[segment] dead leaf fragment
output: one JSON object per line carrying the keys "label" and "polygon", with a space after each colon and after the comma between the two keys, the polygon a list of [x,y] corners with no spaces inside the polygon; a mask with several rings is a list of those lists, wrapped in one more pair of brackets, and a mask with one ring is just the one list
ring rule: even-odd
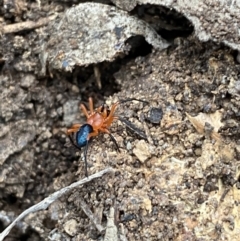
{"label": "dead leaf fragment", "polygon": [[211,133],[211,137],[216,140],[220,141],[221,139],[221,137],[218,131],[223,125],[223,124],[221,121],[222,115],[222,111],[220,110],[218,110],[214,113],[208,114],[204,113],[200,113],[196,116],[194,117],[190,116],[187,112],[186,114],[188,118],[191,123],[200,134],[204,134],[205,132],[205,125],[206,123],[210,124],[213,128],[213,130]]}

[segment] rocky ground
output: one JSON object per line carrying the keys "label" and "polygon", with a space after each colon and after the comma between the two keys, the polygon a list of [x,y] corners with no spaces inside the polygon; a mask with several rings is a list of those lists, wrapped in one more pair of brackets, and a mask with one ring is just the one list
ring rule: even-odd
{"label": "rocky ground", "polygon": [[[127,124],[117,121],[110,128],[120,147],[120,154],[115,148],[108,135],[102,134],[93,140],[88,151],[88,171],[90,175],[112,166],[114,171],[77,188],[73,191],[54,202],[47,210],[33,213],[20,222],[10,233],[5,240],[115,240],[205,240],[238,240],[240,232],[239,187],[240,144],[239,137],[240,79],[239,64],[236,59],[236,52],[225,46],[210,42],[202,43],[193,36],[175,38],[169,48],[161,51],[152,48],[145,41],[142,45],[150,50],[142,55],[141,46],[128,56],[111,62],[101,63],[96,67],[101,73],[101,90],[91,65],[87,67],[78,67],[71,73],[56,71],[42,75],[41,54],[42,40],[47,33],[45,27],[1,35],[0,64],[1,70],[0,81],[0,231],[4,230],[20,213],[61,188],[85,177],[83,153],[74,148],[66,135],[66,130],[74,123],[85,123],[86,119],[79,109],[79,103],[88,104],[88,97],[92,97],[96,108],[105,102],[109,107],[119,99],[134,98],[143,100],[149,103],[134,101],[124,103],[119,106],[117,113],[146,134],[146,139]],[[10,1],[1,2],[1,23],[6,26],[13,23],[47,17],[49,12],[61,12],[70,7],[70,2],[42,1],[30,2],[23,0],[12,6]],[[111,228],[117,233],[112,238],[106,237]],[[101,230],[96,223],[107,230]]]}

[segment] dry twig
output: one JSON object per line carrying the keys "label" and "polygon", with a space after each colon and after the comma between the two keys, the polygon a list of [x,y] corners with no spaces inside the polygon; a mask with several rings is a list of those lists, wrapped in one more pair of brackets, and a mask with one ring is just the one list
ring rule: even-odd
{"label": "dry twig", "polygon": [[38,28],[48,24],[51,21],[55,19],[57,15],[53,15],[51,16],[39,19],[37,22],[31,21],[27,21],[19,23],[11,24],[3,26],[2,27],[2,34],[6,34],[19,32],[24,30],[28,30]]}
{"label": "dry twig", "polygon": [[3,240],[8,234],[15,225],[18,222],[27,216],[28,214],[42,210],[44,210],[48,208],[50,204],[51,204],[62,196],[68,193],[73,189],[90,181],[96,178],[98,178],[102,176],[107,173],[112,172],[112,168],[107,168],[103,170],[90,176],[87,178],[85,178],[59,190],[49,196],[40,202],[34,205],[23,212],[0,234],[0,241],[4,241]]}
{"label": "dry twig", "polygon": [[80,203],[81,207],[84,212],[96,227],[101,234],[102,232],[105,228],[100,224],[95,216],[84,201],[83,199],[80,199]]}
{"label": "dry twig", "polygon": [[118,238],[118,230],[116,224],[115,226],[114,215],[115,217],[114,213],[115,213],[114,207],[111,207],[108,215],[107,220],[106,232],[104,237],[104,241],[116,241],[120,240]]}

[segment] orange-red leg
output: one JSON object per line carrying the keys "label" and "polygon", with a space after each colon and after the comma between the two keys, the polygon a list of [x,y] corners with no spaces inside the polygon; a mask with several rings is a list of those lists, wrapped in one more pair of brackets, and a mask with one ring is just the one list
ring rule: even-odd
{"label": "orange-red leg", "polygon": [[95,112],[101,113],[101,114],[105,120],[106,116],[107,118],[107,110],[104,106],[103,104],[102,106],[98,107]]}
{"label": "orange-red leg", "polygon": [[71,126],[72,127],[67,130],[67,135],[71,135],[70,134],[78,131],[81,126],[81,124],[74,124]]}
{"label": "orange-red leg", "polygon": [[88,119],[89,117],[89,116],[88,112],[86,108],[83,104],[80,104],[80,106],[82,110],[82,111],[85,115]]}
{"label": "orange-red leg", "polygon": [[107,118],[107,108],[104,107],[103,112],[102,114],[104,119]]}
{"label": "orange-red leg", "polygon": [[104,125],[106,125],[108,128],[112,123],[112,122],[118,119],[118,117],[117,116],[113,116],[112,118],[107,119],[107,122],[105,118]]}
{"label": "orange-red leg", "polygon": [[111,108],[110,112],[108,116],[105,120],[106,124],[108,121],[108,120],[112,118],[118,105],[119,105],[119,102],[118,102],[114,104]]}
{"label": "orange-red leg", "polygon": [[74,133],[78,131],[80,129],[78,128],[74,128],[72,129],[68,129],[67,131],[67,135],[71,135],[69,134]]}
{"label": "orange-red leg", "polygon": [[102,107],[103,106],[101,106],[97,108],[95,112],[101,113]]}
{"label": "orange-red leg", "polygon": [[93,105],[93,100],[90,96],[89,98],[89,104],[90,114],[93,114],[94,110]]}
{"label": "orange-red leg", "polygon": [[76,128],[80,128],[81,126],[81,124],[73,124],[71,127],[71,129]]}
{"label": "orange-red leg", "polygon": [[89,133],[88,137],[88,141],[91,137],[93,137],[98,135],[98,130],[94,130],[93,132]]}
{"label": "orange-red leg", "polygon": [[108,129],[104,128],[100,128],[99,130],[104,133],[110,134],[110,131]]}

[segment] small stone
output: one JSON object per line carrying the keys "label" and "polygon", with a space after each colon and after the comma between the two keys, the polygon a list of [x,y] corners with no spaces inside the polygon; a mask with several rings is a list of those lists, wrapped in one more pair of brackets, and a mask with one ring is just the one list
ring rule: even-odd
{"label": "small stone", "polygon": [[202,149],[200,148],[196,148],[194,152],[196,156],[201,156],[202,152]]}
{"label": "small stone", "polygon": [[144,140],[140,140],[136,145],[136,146],[133,150],[133,152],[135,155],[142,163],[148,159],[151,155],[149,151],[148,145]]}
{"label": "small stone", "polygon": [[157,108],[153,107],[153,109],[152,107],[149,113],[149,117],[147,118],[151,123],[155,124],[159,124],[161,120],[163,117],[163,112],[161,108]]}
{"label": "small stone", "polygon": [[20,85],[20,86],[24,88],[28,88],[33,84],[36,79],[34,75],[28,74],[29,75],[25,75],[21,78]]}
{"label": "small stone", "polygon": [[79,86],[73,85],[72,86],[72,91],[75,93],[79,93],[80,91],[78,87]]}
{"label": "small stone", "polygon": [[77,221],[75,219],[71,219],[69,220],[63,225],[64,227],[65,232],[69,235],[71,236],[75,236],[77,233]]}
{"label": "small stone", "polygon": [[126,148],[127,150],[131,150],[132,148],[132,146],[130,142],[127,142]]}

